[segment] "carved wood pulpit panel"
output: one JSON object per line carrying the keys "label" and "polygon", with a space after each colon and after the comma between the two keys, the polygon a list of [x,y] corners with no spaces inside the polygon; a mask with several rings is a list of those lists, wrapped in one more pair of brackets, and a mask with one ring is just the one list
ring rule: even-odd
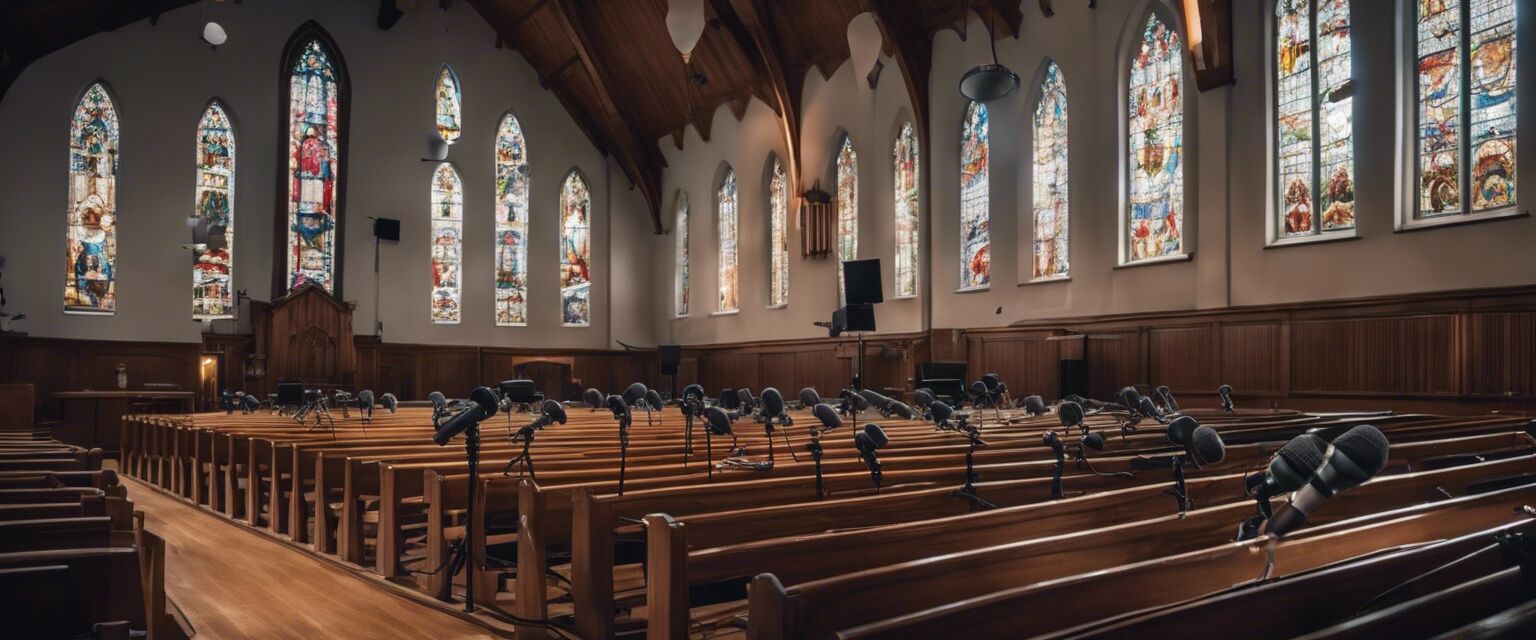
{"label": "carved wood pulpit panel", "polygon": [[317,388],[352,387],[356,376],[357,358],[352,329],[353,306],[339,300],[319,286],[306,285],[271,303],[264,322],[256,322],[256,331],[265,333],[265,340],[257,340],[266,347],[267,379],[273,381],[295,379]]}

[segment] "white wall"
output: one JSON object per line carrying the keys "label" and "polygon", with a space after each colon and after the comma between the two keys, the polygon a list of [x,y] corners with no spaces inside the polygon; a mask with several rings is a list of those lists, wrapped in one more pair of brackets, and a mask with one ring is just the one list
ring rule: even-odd
{"label": "white wall", "polygon": [[[198,342],[201,330],[191,319],[190,234],[184,223],[193,203],[193,146],[196,121],[209,98],[217,96],[228,105],[238,133],[234,284],[259,300],[271,299],[277,156],[287,146],[279,127],[279,67],[284,43],[305,20],[315,19],[337,42],[351,78],[351,117],[346,180],[344,298],[357,304],[353,327],[359,335],[374,333],[373,244],[369,216],[401,219],[402,242],[382,247],[384,339],[396,343],[602,348],[613,340],[653,344],[651,302],[641,294],[650,229],[647,210],[621,171],[597,151],[552,94],[539,88],[535,72],[516,52],[495,49],[495,33],[466,2],[444,13],[428,2],[386,32],[375,26],[377,3],[370,0],[272,0],[236,5],[205,2],[161,15],[157,27],[143,21],[89,38],[31,64],[0,101],[0,252],[9,259],[4,282],[12,311],[30,316],[19,328],[38,336]],[[111,317],[66,316],[62,312],[68,119],[79,91],[98,76],[106,81],[117,99],[122,125],[118,255],[119,312]],[[433,164],[419,161],[433,127],[432,81],[440,64],[451,63],[463,83],[465,132],[449,153],[466,185],[463,324],[434,326],[429,319],[428,186]],[[517,114],[527,137],[531,167],[530,324],[525,328],[497,328],[492,321],[493,127],[508,109]],[[560,327],[556,215],[560,180],[575,166],[590,179],[594,202],[592,260],[594,287],[591,328]],[[205,19],[217,19],[231,35],[228,43],[213,52],[197,37]],[[234,332],[233,322],[219,322],[216,331]],[[609,315],[623,308],[617,324]]]}
{"label": "white wall", "polygon": [[[997,41],[999,59],[1023,77],[1021,92],[990,104],[992,274],[989,290],[959,293],[959,137],[966,102],[956,89],[963,73],[990,58],[985,23],[970,14],[967,39],[948,29],[935,35],[930,90],[929,141],[923,155],[925,206],[923,300],[889,302],[878,308],[883,331],[997,326],[1019,321],[1138,312],[1215,308],[1536,283],[1536,265],[1530,257],[1536,222],[1529,217],[1411,232],[1396,232],[1399,146],[1401,18],[1412,0],[1354,1],[1355,142],[1358,239],[1266,249],[1270,173],[1266,153],[1270,125],[1268,43],[1270,0],[1233,2],[1235,84],[1200,93],[1186,63],[1186,241],[1191,260],[1118,268],[1124,74],[1150,7],[1175,15],[1166,0],[1101,0],[1095,10],[1081,2],[1055,3],[1055,17],[1045,19],[1034,2],[1024,1],[1021,36]],[[724,108],[717,112],[711,142],[701,142],[691,129],[683,151],[668,147],[667,193],[685,187],[694,201],[693,262],[694,309],[688,319],[672,320],[671,304],[658,306],[662,337],[685,344],[820,335],[808,322],[825,319],[836,297],[831,263],[791,256],[790,310],[765,310],[767,257],[762,236],[764,188],[757,175],[764,157],[781,146],[772,112],[756,101],[739,123]],[[827,83],[812,70],[802,104],[805,187],[818,179],[833,192],[830,165],[839,126],[852,130],[860,159],[860,257],[882,257],[890,292],[891,140],[909,101],[894,61],[889,58],[876,95],[856,83],[846,62]],[[1070,96],[1071,277],[1067,282],[1028,284],[1032,241],[1030,126],[1041,67],[1049,57],[1062,67]],[[740,316],[711,318],[715,283],[710,179],[721,160],[749,168],[742,183],[744,303]],[[1536,46],[1520,47],[1521,104],[1536,105]],[[658,290],[671,292],[671,235],[654,244]],[[1519,191],[1528,202],[1536,192],[1536,153],[1526,152],[1519,158]],[[1519,137],[1529,139],[1536,109],[1524,108]],[[1524,19],[1520,39],[1531,43],[1535,21]]]}

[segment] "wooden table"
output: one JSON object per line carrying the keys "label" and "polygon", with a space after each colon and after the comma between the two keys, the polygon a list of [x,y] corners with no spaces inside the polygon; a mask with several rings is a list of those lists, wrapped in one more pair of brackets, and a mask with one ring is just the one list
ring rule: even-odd
{"label": "wooden table", "polygon": [[116,457],[120,447],[121,416],[131,413],[191,413],[194,406],[194,393],[190,391],[157,391],[145,390],[99,391],[77,391],[55,392],[51,396],[61,404],[61,421],[54,431],[54,437],[64,442],[85,447],[100,447],[108,457]]}

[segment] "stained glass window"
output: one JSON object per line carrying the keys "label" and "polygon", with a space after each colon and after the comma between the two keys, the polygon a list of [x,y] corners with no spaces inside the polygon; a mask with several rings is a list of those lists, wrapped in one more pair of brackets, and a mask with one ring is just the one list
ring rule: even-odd
{"label": "stained glass window", "polygon": [[444,64],[437,75],[434,94],[435,98],[436,124],[437,131],[441,138],[451,144],[460,137],[462,126],[462,92],[458,77],[449,65]]}
{"label": "stained glass window", "polygon": [[560,198],[562,322],[566,326],[590,326],[590,300],[591,278],[589,263],[590,259],[590,232],[591,198],[588,183],[578,170],[572,169],[563,181]]}
{"label": "stained glass window", "polygon": [[1352,133],[1352,98],[1349,94],[1351,59],[1349,0],[1278,0],[1275,5],[1276,121],[1278,238],[1298,237],[1354,228],[1354,195]]}
{"label": "stained glass window", "polygon": [[719,250],[718,271],[718,312],[736,311],[739,307],[738,218],[737,182],[734,171],[728,170],[717,193],[718,231]]}
{"label": "stained glass window", "polygon": [[461,321],[463,186],[458,173],[450,163],[442,163],[434,172],[431,183],[431,251],[432,283],[430,298],[432,322],[455,324]]}
{"label": "stained glass window", "polygon": [[497,128],[494,151],[495,183],[495,320],[496,326],[525,326],[527,321],[527,233],[529,214],[529,191],[530,179],[524,136],[517,119],[509,112],[502,119]]}
{"label": "stained glass window", "polygon": [[1428,218],[1469,213],[1464,203],[1471,202],[1470,214],[1512,206],[1516,203],[1516,45],[1515,0],[1419,0],[1417,11],[1418,218]]}
{"label": "stained glass window", "polygon": [[1049,61],[1046,66],[1033,118],[1033,149],[1032,172],[1034,239],[1032,280],[1066,279],[1070,274],[1069,247],[1069,141],[1067,92],[1062,71],[1054,61]]}
{"label": "stained glass window", "polygon": [[[836,159],[837,207],[838,232],[837,237],[838,249],[837,260],[842,261],[857,259],[858,238],[858,192],[857,159],[850,137],[845,136]],[[839,300],[845,297],[845,285],[841,266],[839,263],[838,272]]]}
{"label": "stained glass window", "polygon": [[960,211],[961,269],[961,289],[988,286],[990,273],[989,232],[989,159],[988,110],[984,104],[972,101],[966,111],[961,137],[961,196]]}
{"label": "stained glass window", "polygon": [[789,270],[788,218],[789,200],[789,183],[783,164],[775,157],[772,167],[769,188],[770,232],[770,306],[786,305],[788,301]]}
{"label": "stained glass window", "polygon": [[234,227],[234,200],[236,145],[234,132],[228,114],[220,102],[214,101],[205,110],[198,124],[196,152],[196,181],[194,217],[193,314],[195,319],[227,319],[235,316],[233,289],[231,280]]}
{"label": "stained glass window", "polygon": [[675,292],[676,316],[681,317],[687,316],[689,311],[689,249],[688,245],[689,231],[689,204],[686,192],[679,190],[677,196],[675,218],[675,227],[676,239],[675,258],[677,265],[677,279],[675,285]]}
{"label": "stained glass window", "polygon": [[1147,20],[1132,62],[1128,83],[1128,133],[1129,200],[1127,212],[1128,262],[1181,254],[1183,250],[1182,235],[1184,204],[1183,164],[1183,60],[1181,39],[1177,32],[1153,14]]}
{"label": "stained glass window", "polygon": [[312,282],[333,293],[335,288],[336,206],[339,161],[338,116],[345,106],[340,103],[338,72],[332,54],[320,40],[313,38],[300,47],[290,65],[288,119],[289,186],[287,195],[289,220],[286,263],[287,283],[290,290]]}
{"label": "stained glass window", "polygon": [[114,314],[116,305],[116,235],[117,179],[119,168],[120,123],[115,102],[101,83],[93,83],[82,94],[75,108],[71,122],[67,230],[67,265],[64,295],[65,313]]}
{"label": "stained glass window", "polygon": [[919,262],[919,196],[918,189],[920,169],[918,142],[912,124],[906,121],[898,134],[893,153],[894,170],[895,250],[895,296],[900,297],[916,296]]}

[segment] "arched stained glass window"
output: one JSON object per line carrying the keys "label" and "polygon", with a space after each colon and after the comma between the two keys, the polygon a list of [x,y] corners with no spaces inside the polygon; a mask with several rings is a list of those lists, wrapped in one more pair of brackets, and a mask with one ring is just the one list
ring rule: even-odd
{"label": "arched stained glass window", "polygon": [[449,65],[444,64],[438,72],[434,90],[436,118],[436,129],[441,138],[451,144],[460,137],[462,128],[462,90],[458,77]]}
{"label": "arched stained glass window", "polygon": [[1509,208],[1516,204],[1516,0],[1422,0],[1416,3],[1417,195],[1416,218],[1425,219],[1480,213]]}
{"label": "arched stained glass window", "polygon": [[961,289],[986,287],[990,280],[989,185],[989,118],[987,106],[978,102],[971,102],[967,108],[961,136],[961,196],[960,211],[961,269]]}
{"label": "arched stained glass window", "polygon": [[588,183],[578,170],[571,169],[562,184],[560,200],[562,321],[565,326],[590,326],[590,303],[591,276],[589,264],[590,260],[590,233],[591,197]]}
{"label": "arched stained glass window", "polygon": [[674,292],[675,302],[675,313],[677,317],[687,317],[689,310],[689,203],[686,192],[679,190],[677,194],[674,229],[676,234],[675,258],[677,266],[677,275]]}
{"label": "arched stained glass window", "polygon": [[527,322],[527,232],[528,228],[530,175],[524,136],[518,120],[509,112],[501,120],[497,129],[494,151],[495,183],[495,320],[496,326],[525,326]]}
{"label": "arched stained glass window", "polygon": [[717,312],[731,312],[739,309],[739,273],[738,244],[739,230],[737,180],[734,171],[728,169],[717,192],[717,216],[719,249],[718,270],[718,299]]}
{"label": "arched stained glass window", "polygon": [[193,317],[200,320],[233,318],[235,314],[232,280],[232,260],[234,229],[234,199],[236,156],[235,135],[227,112],[221,103],[215,100],[208,105],[198,123],[196,153],[196,181],[194,217],[197,221],[193,235],[194,258],[193,269]]}
{"label": "arched stained glass window", "polygon": [[1183,49],[1178,32],[1153,14],[1148,17],[1134,53],[1128,80],[1128,194],[1125,263],[1183,254],[1184,191],[1183,106]]}
{"label": "arched stained glass window", "polygon": [[337,200],[339,192],[339,115],[346,107],[341,101],[338,69],[333,54],[321,40],[313,38],[304,42],[289,61],[288,114],[288,234],[286,262],[286,287],[288,291],[311,282],[334,294],[336,288]]}
{"label": "arched stained glass window", "polygon": [[442,163],[433,173],[431,184],[431,251],[432,283],[430,296],[432,323],[458,324],[461,320],[463,185],[458,173],[451,163]]}
{"label": "arched stained glass window", "polygon": [[1311,236],[1355,228],[1352,132],[1352,101],[1348,89],[1351,73],[1350,0],[1278,0],[1275,5],[1275,31],[1276,185],[1277,239]]}
{"label": "arched stained glass window", "polygon": [[1033,152],[1032,167],[1034,240],[1032,280],[1048,280],[1070,277],[1069,247],[1069,141],[1067,89],[1061,69],[1053,60],[1046,65],[1033,118]]}
{"label": "arched stained glass window", "polygon": [[788,304],[789,268],[788,213],[790,196],[788,179],[783,165],[776,156],[773,161],[769,185],[770,235],[770,306],[781,306]]}
{"label": "arched stained glass window", "polygon": [[65,313],[114,314],[116,305],[117,209],[117,180],[119,169],[120,124],[116,104],[106,88],[99,82],[90,85],[82,94],[76,105],[71,121],[67,224],[67,265],[64,299]]}
{"label": "arched stained glass window", "polygon": [[905,122],[899,132],[893,149],[894,178],[895,280],[895,297],[908,297],[917,295],[917,288],[919,264],[919,192],[918,188],[920,172],[919,148],[914,128],[910,122]]}
{"label": "arched stained glass window", "polygon": [[858,192],[857,155],[852,145],[851,138],[845,135],[836,159],[837,205],[838,280],[840,301],[845,298],[845,283],[840,262],[857,259],[858,247]]}

